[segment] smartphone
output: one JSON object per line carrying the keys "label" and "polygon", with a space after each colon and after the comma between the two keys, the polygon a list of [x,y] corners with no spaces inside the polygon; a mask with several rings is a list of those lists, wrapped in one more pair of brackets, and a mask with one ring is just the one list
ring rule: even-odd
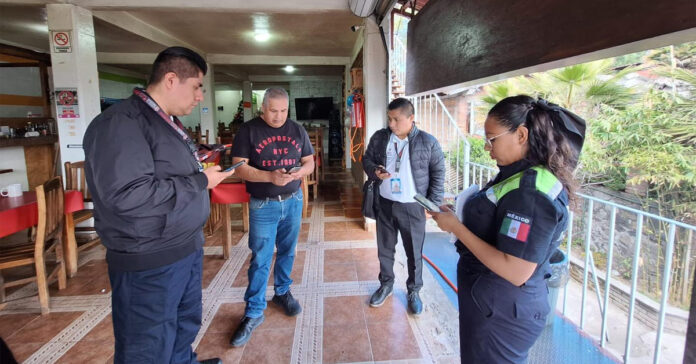
{"label": "smartphone", "polygon": [[419,194],[417,194],[413,196],[413,197],[417,203],[418,203],[422,206],[427,210],[433,212],[441,212],[440,208],[433,202],[429,200],[425,197]]}
{"label": "smartphone", "polygon": [[245,161],[243,160],[239,162],[234,164],[222,172],[229,172],[245,163]]}
{"label": "smartphone", "polygon": [[289,170],[286,172],[288,174],[297,172],[302,168],[299,166],[294,166],[296,167],[293,167]]}
{"label": "smartphone", "polygon": [[389,173],[386,169],[380,166],[379,166],[375,168],[377,169],[376,170],[381,173]]}

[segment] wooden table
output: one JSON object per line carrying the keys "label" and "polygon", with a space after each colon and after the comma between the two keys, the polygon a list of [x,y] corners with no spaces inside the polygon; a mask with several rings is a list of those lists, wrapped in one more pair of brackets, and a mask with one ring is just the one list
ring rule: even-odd
{"label": "wooden table", "polygon": [[[25,229],[38,225],[38,208],[35,191],[24,192],[22,197],[0,197],[0,238],[16,233]],[[72,213],[84,209],[84,204],[82,194],[78,191],[69,190],[64,192],[64,206],[65,216],[63,234],[63,244],[66,268],[66,272],[71,278],[77,270],[77,245],[74,232],[75,228]]]}
{"label": "wooden table", "polygon": [[223,235],[223,255],[224,259],[228,259],[230,255],[232,246],[231,227],[231,218],[229,204],[242,204],[243,228],[245,232],[249,230],[249,209],[248,204],[250,197],[246,190],[246,185],[241,179],[232,177],[227,179],[211,190],[211,203],[219,204],[223,205],[222,214],[222,218],[224,226]]}

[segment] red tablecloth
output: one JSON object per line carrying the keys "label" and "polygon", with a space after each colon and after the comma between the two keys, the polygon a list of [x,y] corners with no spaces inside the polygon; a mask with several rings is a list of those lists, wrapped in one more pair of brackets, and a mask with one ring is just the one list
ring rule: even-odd
{"label": "red tablecloth", "polygon": [[[38,208],[36,198],[36,194],[33,190],[29,192],[24,192],[22,197],[0,197],[0,237],[7,236],[38,224]],[[65,191],[64,198],[64,209],[66,214],[84,209],[84,205],[82,195],[79,191]]]}
{"label": "red tablecloth", "polygon": [[211,202],[221,204],[232,204],[249,202],[250,197],[246,190],[245,183],[221,183],[211,190]]}

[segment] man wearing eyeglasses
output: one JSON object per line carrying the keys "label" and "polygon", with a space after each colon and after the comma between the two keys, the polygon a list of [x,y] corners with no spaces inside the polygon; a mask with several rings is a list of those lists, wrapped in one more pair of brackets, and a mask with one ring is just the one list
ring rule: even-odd
{"label": "man wearing eyeglasses", "polygon": [[[193,51],[182,47],[170,47],[161,52],[155,60],[147,89],[134,89],[131,97],[111,107],[92,121],[84,136],[85,174],[94,205],[95,227],[105,247],[112,293],[112,317],[115,342],[114,363],[199,363],[191,347],[201,325],[202,309],[202,262],[204,237],[202,228],[209,215],[208,191],[234,172],[221,172],[219,165],[204,169],[196,146],[177,117],[189,114],[203,98],[202,79],[208,68],[202,57]],[[206,364],[221,363],[218,358],[202,361]]]}
{"label": "man wearing eyeglasses", "polygon": [[376,132],[371,138],[363,160],[363,168],[369,179],[380,181],[379,193],[381,198],[377,215],[377,235],[378,257],[380,262],[379,289],[371,296],[369,304],[373,307],[380,307],[392,293],[394,278],[393,268],[397,234],[401,235],[407,258],[408,276],[406,284],[408,292],[408,308],[412,314],[421,314],[423,307],[419,294],[422,284],[422,250],[425,237],[425,224],[426,218],[424,208],[415,201],[413,195],[421,194],[439,206],[443,200],[445,175],[444,156],[435,137],[417,128],[414,119],[414,108],[410,101],[404,98],[397,98],[388,105],[388,127]]}

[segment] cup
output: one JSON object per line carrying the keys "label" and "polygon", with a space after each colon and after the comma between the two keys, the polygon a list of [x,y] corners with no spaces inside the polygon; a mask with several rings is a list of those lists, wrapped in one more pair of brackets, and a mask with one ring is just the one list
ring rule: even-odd
{"label": "cup", "polygon": [[12,184],[5,187],[0,190],[0,194],[4,197],[19,197],[23,195],[22,187],[21,184],[16,183],[18,184]]}

